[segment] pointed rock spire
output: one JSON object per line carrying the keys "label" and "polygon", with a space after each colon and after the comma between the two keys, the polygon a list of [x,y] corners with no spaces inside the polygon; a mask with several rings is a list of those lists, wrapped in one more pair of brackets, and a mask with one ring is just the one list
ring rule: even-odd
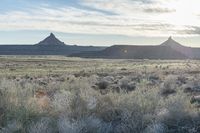
{"label": "pointed rock spire", "polygon": [[50,46],[48,45],[53,46],[61,46],[65,45],[65,43],[60,41],[60,40],[56,38],[56,36],[52,33],[50,33],[50,35],[42,41],[37,44],[37,45],[44,46]]}
{"label": "pointed rock spire", "polygon": [[50,33],[50,37],[54,37],[55,39],[55,35],[52,33]]}
{"label": "pointed rock spire", "polygon": [[169,40],[167,40],[160,45],[162,46],[166,46],[176,49],[180,49],[178,48],[184,47],[184,46],[174,40],[173,39],[171,35],[168,39]]}
{"label": "pointed rock spire", "polygon": [[173,40],[171,35],[168,39],[169,40]]}

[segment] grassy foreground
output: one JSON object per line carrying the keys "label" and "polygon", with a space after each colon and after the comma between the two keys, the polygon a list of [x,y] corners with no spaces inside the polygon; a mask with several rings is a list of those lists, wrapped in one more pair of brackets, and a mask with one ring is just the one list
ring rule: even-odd
{"label": "grassy foreground", "polygon": [[188,60],[180,61],[176,60],[172,61],[168,60],[120,60],[86,59],[50,56],[20,56],[2,56],[0,59],[0,133],[196,133],[200,132],[200,117],[199,113],[200,101],[200,61],[192,60]]}

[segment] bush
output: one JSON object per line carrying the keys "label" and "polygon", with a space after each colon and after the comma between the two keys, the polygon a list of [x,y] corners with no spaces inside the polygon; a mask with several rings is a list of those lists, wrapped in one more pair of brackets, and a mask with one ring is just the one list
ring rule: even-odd
{"label": "bush", "polygon": [[127,78],[124,78],[120,79],[118,83],[122,91],[123,90],[127,92],[132,91],[136,89],[136,83],[132,81],[131,81]]}
{"label": "bush", "polygon": [[176,133],[188,133],[192,132],[196,133],[200,131],[199,127],[198,126],[200,123],[200,118],[198,114],[194,113],[192,109],[188,106],[189,104],[188,102],[184,102],[183,99],[177,99],[168,105],[168,113],[159,118],[159,122],[164,124],[166,127],[166,128],[165,132]]}
{"label": "bush", "polygon": [[178,88],[176,80],[177,78],[173,76],[168,76],[165,80],[160,86],[160,94],[163,96],[168,96],[168,95],[176,93],[177,88]]}
{"label": "bush", "polygon": [[160,94],[163,96],[168,96],[168,95],[176,93],[176,90],[169,88],[165,87],[167,88],[163,88],[160,90]]}
{"label": "bush", "polygon": [[99,89],[102,90],[106,89],[108,87],[109,83],[109,82],[103,80],[98,83],[97,84]]}

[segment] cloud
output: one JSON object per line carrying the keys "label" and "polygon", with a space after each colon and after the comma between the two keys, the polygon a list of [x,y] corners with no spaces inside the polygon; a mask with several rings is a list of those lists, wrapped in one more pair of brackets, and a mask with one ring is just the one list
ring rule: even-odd
{"label": "cloud", "polygon": [[[0,30],[45,30],[62,32],[67,33],[95,34],[109,34],[116,35],[139,36],[161,36],[195,34],[199,30],[192,27],[188,28],[188,24],[184,25],[179,25],[175,23],[171,23],[174,14],[176,20],[176,9],[163,6],[161,0],[123,0],[123,2],[120,0],[81,0],[76,6],[66,5],[61,6],[61,4],[59,8],[52,7],[54,6],[48,4],[37,7],[23,11],[9,11],[5,13],[0,13]],[[150,13],[155,13],[158,15],[150,15]]]}
{"label": "cloud", "polygon": [[182,31],[184,32],[190,35],[190,34],[193,35],[200,35],[200,25],[199,27],[197,26],[188,26],[186,30]]}
{"label": "cloud", "polygon": [[174,9],[162,8],[157,7],[153,8],[146,8],[145,7],[144,12],[151,13],[169,13],[176,12],[176,10]]}

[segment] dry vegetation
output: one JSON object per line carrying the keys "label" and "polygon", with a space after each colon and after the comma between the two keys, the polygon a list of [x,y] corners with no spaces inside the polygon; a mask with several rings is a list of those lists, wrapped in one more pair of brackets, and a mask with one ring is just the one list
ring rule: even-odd
{"label": "dry vegetation", "polygon": [[94,133],[196,133],[200,132],[200,117],[199,113],[200,101],[200,61],[191,60],[179,61],[127,60],[96,60],[61,57],[19,57],[6,57],[0,57],[0,133]]}

